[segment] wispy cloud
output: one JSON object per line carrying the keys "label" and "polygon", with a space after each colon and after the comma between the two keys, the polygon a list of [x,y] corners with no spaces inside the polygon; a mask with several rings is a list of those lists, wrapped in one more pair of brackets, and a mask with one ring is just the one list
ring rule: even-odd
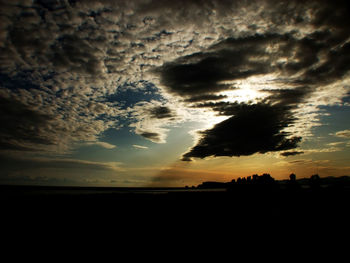
{"label": "wispy cloud", "polygon": [[333,143],[329,143],[326,145],[333,147],[341,146],[346,144],[346,142],[331,142]]}
{"label": "wispy cloud", "polygon": [[90,145],[96,145],[106,149],[113,149],[117,147],[118,146],[105,142],[98,141],[96,142],[87,142],[83,144]]}
{"label": "wispy cloud", "polygon": [[336,137],[345,138],[350,138],[350,130],[341,130],[343,131],[339,131],[334,134]]}
{"label": "wispy cloud", "polygon": [[141,149],[148,149],[148,147],[147,146],[135,145],[136,144],[132,145],[134,148]]}
{"label": "wispy cloud", "polygon": [[117,181],[121,183],[125,178],[121,175],[125,170],[121,162],[101,162],[77,159],[58,157],[44,157],[22,156],[11,154],[0,154],[0,163],[3,170],[0,176],[1,183],[16,183],[23,184],[31,183],[70,185],[93,184],[105,184],[113,180]]}
{"label": "wispy cloud", "polygon": [[173,126],[179,123],[184,121],[185,116],[181,115],[181,111],[175,108],[174,103],[168,102],[165,104],[164,102],[152,100],[153,101],[147,102],[143,101],[136,104],[133,108],[128,109],[132,122],[129,126],[133,128],[135,133],[155,143],[165,143],[167,135],[169,131],[169,127]]}
{"label": "wispy cloud", "polygon": [[331,146],[330,147],[314,149],[303,149],[304,154],[325,153],[331,153],[340,151],[344,150],[341,147]]}
{"label": "wispy cloud", "polygon": [[60,168],[83,169],[81,170],[88,169],[99,170],[120,171],[124,170],[121,168],[122,162],[100,162],[84,160],[67,158],[43,157],[35,157],[25,156],[19,157],[12,155],[1,155],[1,161],[6,160],[10,162],[16,161],[20,164],[21,163],[29,164],[30,167],[35,168],[35,167],[42,168],[46,167],[49,168]]}

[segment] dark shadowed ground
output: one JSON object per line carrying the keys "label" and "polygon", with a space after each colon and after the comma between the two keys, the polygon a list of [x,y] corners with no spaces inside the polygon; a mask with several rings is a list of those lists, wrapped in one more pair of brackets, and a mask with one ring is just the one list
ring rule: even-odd
{"label": "dark shadowed ground", "polygon": [[190,223],[209,221],[213,222],[220,221],[220,225],[244,222],[251,222],[272,221],[285,222],[289,224],[307,222],[322,222],[343,221],[349,219],[348,213],[350,188],[338,186],[313,188],[309,187],[303,187],[295,188],[286,186],[280,187],[270,186],[258,187],[252,187],[245,185],[236,185],[229,188],[198,188],[194,189],[178,188],[112,188],[90,187],[55,187],[33,186],[1,186],[1,201],[4,210],[3,219],[10,218],[16,216],[24,223],[36,218],[41,220],[45,218],[69,220],[78,217],[89,219],[94,217],[110,221],[125,223],[133,222],[137,225],[141,225],[146,222],[153,223],[162,221],[158,223]]}
{"label": "dark shadowed ground", "polygon": [[[350,189],[342,186],[307,188],[290,186],[276,187],[232,186],[228,188],[213,189],[159,188],[113,188],[1,186],[1,217],[3,238],[9,247],[26,246],[37,246],[52,247],[55,242],[54,250],[65,252],[64,248],[85,247],[86,244],[107,243],[114,250],[121,252],[121,246],[131,249],[135,247],[153,248],[157,251],[170,251],[176,255],[183,255],[184,251],[192,251],[196,248],[204,249],[196,252],[204,253],[223,250],[231,253],[239,250],[238,246],[253,249],[261,249],[276,256],[277,246],[285,250],[289,258],[296,253],[291,250],[306,252],[320,256],[324,246],[328,252],[331,245],[342,252],[349,233],[349,199]],[[311,246],[316,246],[318,250],[311,250]],[[58,249],[57,243],[61,244]]]}

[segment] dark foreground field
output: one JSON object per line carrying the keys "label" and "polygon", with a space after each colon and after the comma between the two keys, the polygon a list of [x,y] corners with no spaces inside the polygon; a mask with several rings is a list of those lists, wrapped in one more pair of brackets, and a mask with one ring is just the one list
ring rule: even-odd
{"label": "dark foreground field", "polygon": [[[290,258],[293,248],[320,255],[332,246],[341,251],[347,251],[342,248],[347,241],[349,233],[349,197],[350,192],[348,188],[291,189],[271,188],[251,189],[247,188],[221,189],[174,189],[100,188],[1,186],[1,215],[2,237],[10,247],[36,245],[40,239],[40,246],[49,246],[58,240],[64,240],[61,247],[74,247],[87,243],[107,243],[120,253],[122,245],[128,249],[136,247],[149,247],[157,251],[165,248],[173,253],[180,254],[185,251],[193,251],[194,247],[201,248],[194,253],[206,253],[215,247],[215,251],[224,250],[231,253],[238,250],[237,244],[247,248],[268,247],[267,253],[275,251],[277,246],[283,247]],[[318,249],[310,251],[310,246],[316,244]],[[289,247],[291,242],[293,247]]]}
{"label": "dark foreground field", "polygon": [[71,187],[44,187],[22,186],[1,186],[0,198],[3,211],[3,218],[19,215],[24,219],[33,219],[37,217],[70,218],[87,216],[87,218],[104,218],[118,222],[129,223],[133,221],[143,222],[162,219],[165,223],[168,220],[193,220],[219,222],[228,224],[247,220],[259,222],[269,220],[290,222],[302,222],[343,221],[349,219],[349,202],[350,192],[349,188],[289,189],[239,189],[196,189],[174,188],[117,188]]}

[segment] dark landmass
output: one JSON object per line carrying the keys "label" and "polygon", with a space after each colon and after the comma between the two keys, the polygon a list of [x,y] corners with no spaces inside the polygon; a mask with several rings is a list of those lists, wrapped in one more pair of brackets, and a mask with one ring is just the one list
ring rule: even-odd
{"label": "dark landmass", "polygon": [[332,177],[333,176],[320,178],[318,174],[313,175],[309,178],[304,178],[296,179],[295,174],[291,174],[289,180],[276,180],[272,178],[270,174],[264,174],[260,175],[254,174],[254,175],[237,179],[230,182],[220,182],[210,181],[204,182],[196,187],[200,189],[219,189],[221,188],[231,190],[235,187],[238,188],[245,188],[246,191],[249,186],[253,187],[260,186],[273,185],[281,190],[285,190],[291,187],[291,185],[296,186],[303,189],[308,189],[315,186],[323,189],[326,188],[348,188],[350,191],[350,176]]}
{"label": "dark landmass", "polygon": [[170,188],[126,188],[104,187],[59,187],[37,186],[0,186],[1,218],[3,226],[15,226],[23,231],[39,229],[43,229],[78,228],[88,229],[92,226],[111,231],[105,227],[120,231],[147,232],[157,231],[161,233],[165,230],[177,235],[185,230],[189,231],[195,229],[203,234],[208,232],[233,233],[250,230],[254,228],[269,232],[290,231],[291,227],[298,228],[306,228],[302,231],[310,231],[310,225],[318,232],[327,231],[345,233],[349,225],[350,177],[326,178],[321,178],[315,175],[310,178],[296,180],[292,174],[290,180],[275,181],[268,173],[260,176],[256,175],[226,183],[216,182],[205,182],[196,187]]}
{"label": "dark landmass", "polygon": [[321,178],[317,175],[297,180],[292,173],[290,180],[283,180],[277,181],[268,174],[250,176],[245,178],[239,178],[230,182],[205,182],[195,187],[164,188],[138,187],[133,188],[113,187],[72,187],[50,186],[26,186],[4,185],[0,186],[0,200],[5,206],[18,207],[44,206],[48,209],[53,209],[58,205],[69,208],[76,205],[80,207],[97,205],[101,207],[108,206],[112,212],[121,209],[156,209],[161,207],[164,211],[175,207],[180,211],[201,209],[209,211],[215,202],[215,207],[219,207],[226,211],[239,213],[240,209],[247,210],[261,209],[261,205],[268,211],[272,211],[277,214],[286,210],[291,206],[305,208],[312,199],[314,205],[322,206],[332,201],[335,205],[349,201],[350,187],[350,176]]}

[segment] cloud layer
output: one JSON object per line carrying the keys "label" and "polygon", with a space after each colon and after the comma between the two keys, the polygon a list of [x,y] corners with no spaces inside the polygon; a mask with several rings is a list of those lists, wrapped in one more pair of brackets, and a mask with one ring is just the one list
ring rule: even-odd
{"label": "cloud layer", "polygon": [[[200,132],[199,141],[183,157],[236,156],[295,148],[301,137],[310,136],[311,128],[318,124],[319,106],[339,103],[349,90],[350,42],[349,5],[347,1],[261,1],[184,1],[158,1],[146,0],[124,1],[1,1],[0,26],[0,111],[1,115],[0,142],[2,150],[31,151],[43,153],[67,153],[82,142],[92,143],[107,148],[114,147],[99,141],[102,133],[109,129],[129,126],[133,132],[155,143],[164,143],[170,128],[189,120],[207,120],[208,112],[228,118],[224,121],[211,123],[212,128]],[[144,95],[120,97],[120,90],[129,90]]]}

